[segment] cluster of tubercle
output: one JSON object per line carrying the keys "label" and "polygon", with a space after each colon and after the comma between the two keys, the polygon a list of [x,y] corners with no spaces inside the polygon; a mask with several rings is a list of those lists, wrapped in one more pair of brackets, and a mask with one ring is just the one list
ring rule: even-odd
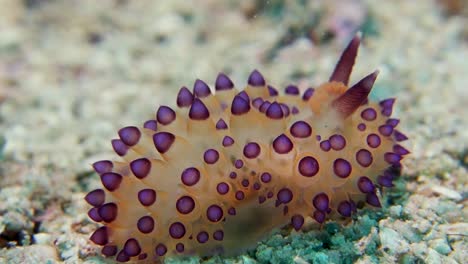
{"label": "cluster of tubercle", "polygon": [[387,99],[377,103],[369,102],[367,98],[378,72],[370,74],[351,87],[347,86],[361,38],[356,35],[345,49],[329,81],[315,89],[309,88],[301,95],[297,86],[288,85],[281,96],[256,69],[249,75],[247,87],[242,91],[237,91],[229,78],[221,72],[215,80],[215,95],[205,82],[197,79],[192,91],[182,86],[177,96],[177,111],[167,106],[159,106],[154,120],[146,121],[142,127],[129,126],[118,130],[119,138],[112,140],[112,145],[120,160],[104,160],[93,163],[94,170],[100,175],[103,188],[91,191],[85,198],[92,207],[88,213],[89,217],[102,225],[91,236],[91,241],[102,246],[102,254],[121,262],[134,261],[159,262],[169,255],[199,255],[232,254],[253,245],[274,229],[290,224],[296,230],[300,230],[308,218],[321,224],[330,219],[348,218],[365,204],[380,208],[379,189],[393,186],[393,180],[400,174],[402,157],[410,152],[399,143],[408,138],[396,129],[400,120],[391,118],[394,99]]}

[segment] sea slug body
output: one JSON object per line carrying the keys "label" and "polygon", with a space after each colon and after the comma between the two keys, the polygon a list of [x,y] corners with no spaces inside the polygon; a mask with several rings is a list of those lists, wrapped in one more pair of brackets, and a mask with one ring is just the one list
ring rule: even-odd
{"label": "sea slug body", "polygon": [[119,130],[117,139],[112,140],[112,145],[120,160],[104,160],[93,163],[94,170],[99,174],[103,187],[87,194],[85,199],[92,207],[88,213],[90,218],[101,225],[91,236],[91,241],[102,246],[102,254],[120,262],[137,261],[159,262],[169,255],[196,255],[233,254],[253,245],[274,229],[290,224],[296,230],[301,230],[308,217],[321,224],[327,220],[348,218],[365,204],[380,208],[379,189],[393,186],[393,181],[400,173],[402,158],[410,152],[399,143],[408,138],[396,128],[400,120],[391,117],[394,99],[387,99],[377,103],[368,101],[368,96],[379,72],[371,73],[349,88],[348,83],[361,38],[356,35],[345,49],[329,80],[315,89],[309,88],[301,96],[297,86],[288,85],[283,96],[265,80],[257,69],[251,73],[244,91],[237,91],[229,77],[222,73],[216,77],[214,93],[204,81],[196,80],[192,91],[182,86],[176,98],[177,110],[160,105],[153,120],[146,121],[141,127],[129,126]]}

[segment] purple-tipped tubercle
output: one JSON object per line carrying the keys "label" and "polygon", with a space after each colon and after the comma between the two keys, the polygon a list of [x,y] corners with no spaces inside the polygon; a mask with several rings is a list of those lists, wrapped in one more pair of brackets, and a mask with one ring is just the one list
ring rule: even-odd
{"label": "purple-tipped tubercle", "polygon": [[266,111],[266,116],[272,119],[282,119],[284,116],[283,110],[280,104],[276,102],[273,102],[268,108]]}
{"label": "purple-tipped tubercle", "polygon": [[211,91],[208,85],[203,81],[199,79],[197,79],[194,84],[193,89],[193,95],[196,97],[203,98],[208,96],[211,95]]}
{"label": "purple-tipped tubercle", "polygon": [[248,79],[248,84],[255,87],[264,86],[265,86],[265,80],[261,73],[257,70],[253,70]]}
{"label": "purple-tipped tubercle", "polygon": [[137,127],[133,126],[129,126],[123,128],[118,131],[119,136],[123,143],[128,146],[133,146],[137,144],[141,136],[141,133]]}
{"label": "purple-tipped tubercle", "polygon": [[156,119],[158,122],[159,123],[163,125],[168,125],[172,123],[176,118],[176,114],[174,110],[167,106],[162,105],[162,106],[159,107],[156,114]]}
{"label": "purple-tipped tubercle", "polygon": [[299,89],[296,85],[292,85],[292,84],[285,87],[285,94],[290,95],[299,95],[300,93]]}
{"label": "purple-tipped tubercle", "polygon": [[209,118],[210,116],[209,110],[208,109],[205,105],[199,98],[195,98],[191,106],[189,111],[189,115],[190,119],[195,120],[205,120]]}
{"label": "purple-tipped tubercle", "polygon": [[215,89],[218,91],[225,90],[229,90],[233,88],[234,86],[233,82],[231,80],[227,75],[223,73],[219,73],[216,79],[215,84]]}
{"label": "purple-tipped tubercle", "polygon": [[156,148],[159,153],[163,154],[169,150],[171,146],[174,142],[175,141],[175,137],[172,133],[168,132],[160,132],[153,135],[153,142]]}
{"label": "purple-tipped tubercle", "polygon": [[193,101],[193,95],[189,90],[188,88],[184,86],[179,91],[177,97],[177,103],[178,107],[187,107],[191,105]]}
{"label": "purple-tipped tubercle", "polygon": [[249,101],[244,99],[244,98],[239,95],[236,95],[233,100],[232,102],[231,109],[231,113],[234,115],[241,115],[247,113],[250,109],[250,105]]}

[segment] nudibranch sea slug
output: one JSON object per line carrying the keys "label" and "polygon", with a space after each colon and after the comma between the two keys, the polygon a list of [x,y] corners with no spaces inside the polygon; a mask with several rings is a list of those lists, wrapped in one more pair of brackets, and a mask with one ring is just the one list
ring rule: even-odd
{"label": "nudibranch sea slug", "polygon": [[396,129],[399,120],[391,117],[394,98],[373,103],[367,99],[379,71],[370,74],[349,88],[347,86],[360,42],[360,36],[356,35],[344,50],[329,80],[315,89],[309,88],[301,95],[297,85],[286,86],[284,94],[279,94],[256,69],[252,72],[243,91],[236,90],[232,81],[222,72],[217,76],[213,91],[203,80],[196,80],[192,91],[183,86],[179,91],[176,99],[177,111],[166,105],[159,106],[154,119],[146,121],[141,127],[129,126],[118,130],[119,138],[112,140],[112,146],[120,160],[104,160],[93,163],[94,169],[99,175],[104,188],[93,190],[84,198],[92,207],[88,213],[89,217],[102,225],[91,235],[90,240],[102,246],[102,254],[121,262],[134,261],[161,262],[166,256],[232,254],[253,245],[274,229],[290,224],[295,230],[301,230],[309,219],[322,224],[328,219],[337,220],[349,217],[365,204],[380,208],[379,194],[383,187],[393,187],[392,181],[400,174],[402,157],[410,152],[398,142],[406,140],[406,136]]}

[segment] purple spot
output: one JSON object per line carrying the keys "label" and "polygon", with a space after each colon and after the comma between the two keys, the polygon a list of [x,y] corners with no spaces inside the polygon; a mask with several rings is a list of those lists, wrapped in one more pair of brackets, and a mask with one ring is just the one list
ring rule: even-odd
{"label": "purple spot", "polygon": [[229,192],[229,188],[230,189],[228,184],[224,182],[222,182],[217,185],[217,192],[222,195],[223,195]]}
{"label": "purple spot", "polygon": [[290,152],[293,148],[293,144],[289,138],[284,134],[282,134],[276,138],[273,142],[273,148],[277,154],[285,154]]}
{"label": "purple spot", "polygon": [[224,232],[222,230],[218,230],[213,233],[213,238],[218,241],[222,241],[224,237]]}
{"label": "purple spot", "polygon": [[327,211],[329,207],[329,199],[327,194],[323,193],[318,193],[313,199],[313,204],[316,209],[320,211]]}
{"label": "purple spot", "polygon": [[229,136],[225,136],[223,139],[222,144],[225,148],[226,147],[230,146],[234,144],[234,140],[233,138]]}
{"label": "purple spot", "polygon": [[167,252],[167,248],[163,243],[162,245],[161,243],[156,246],[155,251],[158,256],[164,256]]}
{"label": "purple spot", "polygon": [[285,89],[285,93],[289,95],[298,95],[300,94],[299,89],[297,86],[290,84],[292,85],[288,85]]}
{"label": "purple spot", "polygon": [[98,212],[104,222],[109,223],[113,221],[114,221],[117,216],[118,210],[117,205],[114,203],[107,203],[98,208]]}
{"label": "purple spot", "polygon": [[210,206],[209,206],[206,212],[207,218],[212,222],[217,222],[223,219],[223,211],[221,207],[217,205],[212,205]]}
{"label": "purple spot", "polygon": [[155,190],[151,189],[143,189],[138,192],[138,199],[140,203],[144,206],[151,206],[156,200],[156,194]]}
{"label": "purple spot", "polygon": [[252,159],[257,158],[260,154],[261,150],[259,144],[258,144],[254,142],[249,142],[251,143],[246,144],[243,150],[243,153],[246,158]]}
{"label": "purple spot", "polygon": [[191,92],[184,86],[179,91],[177,97],[177,103],[178,107],[187,107],[191,105],[193,101],[193,97],[194,98]]}
{"label": "purple spot", "polygon": [[105,200],[105,192],[101,189],[97,189],[90,192],[85,196],[85,201],[86,199],[87,203],[93,206],[97,207],[103,204]]}
{"label": "purple spot", "polygon": [[265,84],[265,80],[261,73],[259,71],[255,69],[250,75],[248,79],[248,84],[252,86],[264,86]]}
{"label": "purple spot", "polygon": [[303,94],[302,98],[304,101],[308,101],[313,95],[315,90],[314,88],[307,88]]}
{"label": "purple spot", "polygon": [[207,232],[203,231],[201,232],[199,232],[197,236],[197,241],[202,244],[207,242],[209,238],[209,236]]}
{"label": "purple spot", "polygon": [[401,156],[395,153],[390,152],[386,152],[384,155],[384,160],[390,164],[398,165],[400,161],[402,158]]}
{"label": "purple spot", "polygon": [[225,121],[221,118],[220,118],[216,124],[216,129],[220,130],[224,130],[229,128],[228,127]]}
{"label": "purple spot", "polygon": [[267,198],[272,198],[274,194],[273,195],[273,191],[272,193],[271,191],[267,193]]}
{"label": "purple spot", "polygon": [[233,88],[234,86],[233,82],[232,82],[228,76],[223,73],[219,73],[216,79],[215,84],[215,88],[217,91],[224,90],[228,90]]}
{"label": "purple spot", "polygon": [[277,195],[277,199],[279,202],[280,203],[286,204],[290,202],[292,200],[293,196],[293,194],[291,190],[287,188],[282,188],[282,189],[278,191]]}
{"label": "purple spot", "polygon": [[312,129],[309,124],[304,121],[297,121],[290,127],[290,131],[291,135],[297,138],[306,138],[310,136],[312,132]]}
{"label": "purple spot", "polygon": [[343,202],[340,202],[337,209],[338,213],[345,217],[350,217],[351,215],[352,210],[352,206],[351,206],[350,202],[346,201],[341,201]]}
{"label": "purple spot", "polygon": [[319,141],[321,140],[321,136],[320,135],[316,135],[316,140]]}
{"label": "purple spot", "polygon": [[235,172],[230,172],[229,176],[231,179],[235,179],[237,177],[237,173]]}
{"label": "purple spot", "polygon": [[273,102],[268,108],[266,111],[266,116],[273,119],[282,119],[284,116],[283,111],[281,107],[277,102]]}
{"label": "purple spot", "polygon": [[265,100],[259,108],[259,110],[261,113],[265,113],[267,111],[271,104],[267,99],[266,102]]}
{"label": "purple spot", "polygon": [[255,190],[259,190],[261,187],[260,183],[256,182],[253,184],[253,189]]}
{"label": "purple spot", "polygon": [[366,202],[371,205],[375,207],[381,208],[381,204],[376,194],[374,193],[367,193],[366,198]]}
{"label": "purple spot", "polygon": [[213,149],[209,149],[205,151],[204,156],[204,161],[208,164],[215,164],[219,159],[219,155],[218,151],[217,151]]}
{"label": "purple spot", "polygon": [[378,130],[381,135],[385,136],[389,136],[391,135],[393,131],[393,127],[389,125],[381,125],[383,126],[379,126]]}
{"label": "purple spot", "polygon": [[142,233],[147,234],[153,231],[154,229],[154,219],[150,216],[143,216],[138,220],[137,225],[138,230]]}
{"label": "purple spot", "polygon": [[203,98],[209,96],[211,93],[209,86],[203,81],[199,79],[197,79],[194,84],[193,88],[193,92],[194,96],[201,98]]}
{"label": "purple spot", "polygon": [[151,169],[151,161],[146,158],[140,158],[130,162],[130,168],[132,172],[137,178],[142,179],[146,177],[149,173]]}
{"label": "purple spot", "polygon": [[119,156],[123,156],[127,153],[128,149],[128,147],[122,140],[118,139],[113,139],[111,142],[112,146],[114,150]]}
{"label": "purple spot", "polygon": [[148,254],[147,253],[143,253],[138,256],[138,260],[143,260],[147,258],[148,256]]}
{"label": "purple spot", "polygon": [[157,131],[157,126],[158,128],[157,121],[155,120],[149,120],[145,122],[143,126],[145,127],[143,128],[149,129],[153,131]]}
{"label": "purple spot", "polygon": [[101,175],[101,181],[104,187],[111,192],[119,188],[120,184],[122,180],[122,176],[120,174],[112,172],[108,172]]}
{"label": "purple spot", "polygon": [[94,207],[92,208],[88,211],[88,215],[92,220],[96,222],[100,222],[102,221],[102,217],[99,215],[98,208]]}
{"label": "purple spot", "polygon": [[365,149],[360,149],[360,150],[356,152],[356,156],[355,157],[357,162],[363,167],[368,167],[372,164],[373,160],[372,153]]}
{"label": "purple spot", "polygon": [[331,145],[329,141],[330,140],[325,140],[321,142],[320,143],[320,147],[323,151],[327,152],[331,149]]}
{"label": "purple spot", "polygon": [[91,241],[98,245],[106,245],[108,242],[108,236],[107,227],[105,226],[103,226],[94,231],[90,238]]}
{"label": "purple spot", "polygon": [[377,115],[376,111],[372,108],[367,108],[361,112],[361,118],[367,121],[372,121],[376,119]]}
{"label": "purple spot", "polygon": [[333,168],[335,175],[336,175],[341,178],[347,178],[351,173],[352,169],[351,165],[347,160],[340,158],[339,158],[335,160],[333,164]]}
{"label": "purple spot", "polygon": [[359,123],[357,127],[359,131],[365,131],[366,127],[367,126],[363,123]]}
{"label": "purple spot", "polygon": [[313,217],[318,223],[322,224],[325,220],[326,214],[323,212],[319,211],[315,211],[313,215]]}
{"label": "purple spot", "polygon": [[237,191],[235,194],[235,198],[238,200],[243,200],[245,197],[245,195],[243,191]]}
{"label": "purple spot", "polygon": [[153,142],[156,148],[159,153],[163,154],[168,151],[175,140],[175,136],[171,133],[167,132],[158,132],[160,133],[155,133],[153,136]]}
{"label": "purple spot", "polygon": [[293,215],[291,219],[291,224],[296,231],[299,231],[303,225],[304,223],[304,217],[301,215]]}
{"label": "purple spot", "polygon": [[346,141],[344,137],[340,135],[336,134],[334,135],[332,135],[329,139],[330,144],[333,149],[338,151],[342,149],[346,146]]}
{"label": "purple spot", "polygon": [[376,148],[380,146],[381,142],[381,140],[379,136],[375,134],[369,134],[367,137],[367,144],[372,148]]}
{"label": "purple spot", "polygon": [[117,254],[117,246],[113,245],[107,245],[103,247],[101,251],[102,254],[107,257],[114,256]]}
{"label": "purple spot", "polygon": [[103,161],[99,161],[92,164],[93,168],[98,174],[102,174],[107,172],[111,172],[113,168],[113,164],[111,161],[107,160],[101,160]]}
{"label": "purple spot", "polygon": [[133,238],[131,238],[127,240],[124,246],[123,251],[124,251],[126,255],[131,257],[139,255],[141,253],[141,249],[139,244],[137,240]]}
{"label": "purple spot", "polygon": [[261,178],[260,176],[262,182],[265,183],[269,183],[271,181],[272,177],[270,173],[266,172],[264,173],[262,173]]}
{"label": "purple spot", "polygon": [[256,109],[260,109],[260,107],[264,102],[262,98],[260,97],[255,98],[252,102],[252,104]]}
{"label": "purple spot", "polygon": [[278,92],[273,86],[269,85],[266,87],[268,87],[269,95],[273,97],[276,96],[278,96]]}
{"label": "purple spot", "polygon": [[410,153],[407,149],[402,146],[398,144],[397,144],[393,146],[393,152],[397,154],[402,156],[406,155]]}
{"label": "purple spot", "polygon": [[241,185],[244,187],[248,187],[249,185],[249,180],[245,179],[241,181]]}
{"label": "purple spot", "polygon": [[235,161],[234,164],[235,168],[239,169],[243,167],[244,164],[242,160],[239,159]]}
{"label": "purple spot", "polygon": [[319,164],[315,158],[310,156],[306,156],[299,161],[298,168],[299,173],[303,176],[308,177],[312,177],[316,175],[318,173],[319,169]]}
{"label": "purple spot", "polygon": [[176,205],[177,210],[182,214],[187,214],[191,213],[194,209],[195,207],[195,203],[192,197],[188,196],[183,196],[177,200]]}
{"label": "purple spot", "polygon": [[157,111],[156,118],[157,122],[162,124],[164,125],[168,125],[173,122],[176,118],[176,113],[170,107],[166,106],[163,105],[162,107],[161,105]]}
{"label": "purple spot", "polygon": [[231,109],[231,113],[234,115],[241,115],[247,113],[250,109],[250,105],[248,100],[246,100],[240,96],[238,95],[236,95],[233,100],[232,102]]}
{"label": "purple spot", "polygon": [[178,222],[174,222],[176,223],[172,223],[169,228],[169,233],[171,237],[175,239],[179,239],[183,237],[185,235],[186,231],[185,227],[182,223]]}
{"label": "purple spot", "polygon": [[205,120],[209,118],[211,116],[210,115],[209,111],[205,105],[199,98],[196,98],[194,99],[189,111],[189,115],[190,119],[195,120]]}
{"label": "purple spot", "polygon": [[374,185],[370,179],[369,178],[365,176],[361,176],[358,181],[357,184],[358,187],[361,192],[366,193],[373,193],[375,189]]}
{"label": "purple spot", "polygon": [[397,130],[394,130],[394,134],[393,132],[394,137],[397,142],[401,142],[406,140],[409,138],[406,135]]}
{"label": "purple spot", "polygon": [[230,215],[234,215],[232,216],[236,215],[236,209],[232,207],[228,209],[228,214]]}
{"label": "purple spot", "polygon": [[118,131],[119,136],[122,142],[128,146],[133,146],[137,144],[141,136],[141,133],[137,127],[132,126],[128,126],[123,128]]}
{"label": "purple spot", "polygon": [[180,253],[184,252],[185,248],[183,243],[177,243],[176,246],[176,251]]}
{"label": "purple spot", "polygon": [[183,184],[187,186],[192,186],[199,182],[200,177],[200,173],[199,170],[193,167],[191,167],[184,170],[181,175],[181,180]]}

